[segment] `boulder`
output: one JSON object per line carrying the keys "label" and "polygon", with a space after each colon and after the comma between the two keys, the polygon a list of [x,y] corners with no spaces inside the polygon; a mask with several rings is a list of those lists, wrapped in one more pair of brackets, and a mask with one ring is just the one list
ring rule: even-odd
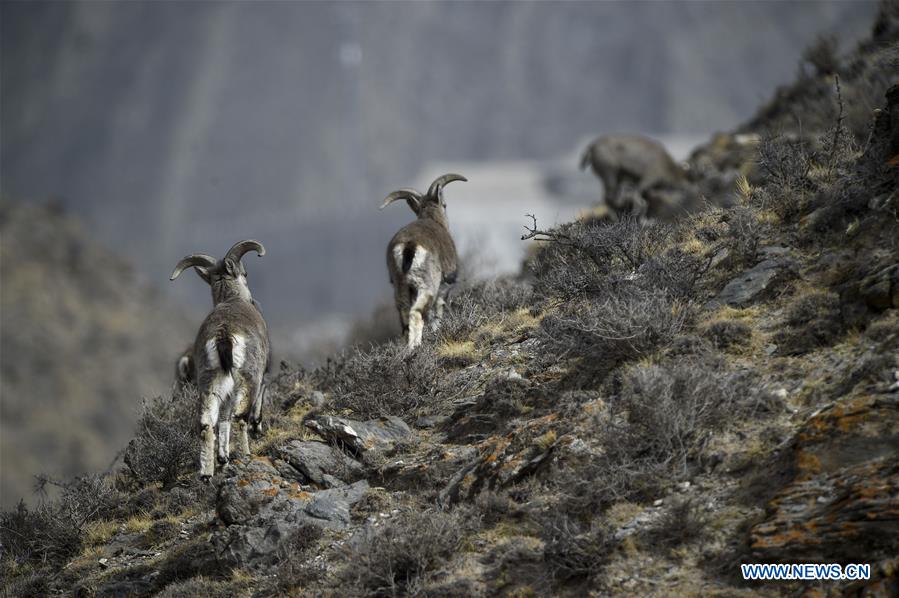
{"label": "boulder", "polygon": [[213,533],[211,541],[215,548],[218,561],[226,566],[264,567],[275,563],[279,558],[279,552],[294,531],[305,525],[334,529],[344,529],[351,523],[350,508],[361,499],[369,487],[367,481],[361,480],[349,485],[318,491],[303,488],[300,484],[283,479],[273,464],[265,458],[257,458],[245,464],[238,462],[230,464],[223,471],[216,502],[216,514],[226,526]]}
{"label": "boulder", "polygon": [[341,451],[325,443],[295,440],[275,450],[276,454],[284,461],[304,476],[309,482],[328,488],[345,485],[345,483],[360,480],[363,476],[363,469],[361,464]]}
{"label": "boulder", "polygon": [[719,294],[717,298],[717,302],[737,307],[743,307],[767,298],[773,294],[773,290],[781,284],[795,277],[795,263],[792,259],[785,257],[776,257],[764,260],[752,268],[744,272],[729,282]]}
{"label": "boulder", "polygon": [[254,459],[249,466],[227,466],[225,478],[220,483],[216,506],[216,514],[227,525],[249,525],[262,526],[271,521],[286,521],[290,523],[306,523],[338,529],[349,523],[349,507],[361,498],[368,486],[364,479],[347,486],[319,491],[304,488],[299,484],[283,480],[273,465],[262,459]]}
{"label": "boulder", "polygon": [[899,460],[899,395],[874,395],[839,399],[815,413],[803,425],[795,438],[794,449],[795,477],[769,502],[766,520],[751,529],[750,542],[754,554],[763,561],[780,561],[857,562],[860,554],[871,564],[899,555]]}
{"label": "boulder", "polygon": [[824,562],[857,562],[859,555],[864,555],[866,563],[897,554],[899,548],[899,463],[894,459],[879,459],[845,467],[831,473],[818,475],[789,485],[769,505],[770,514],[766,521],[754,527],[751,534],[751,548],[762,560],[787,561],[803,559]]}
{"label": "boulder", "polygon": [[316,416],[306,420],[305,425],[330,442],[356,455],[361,455],[370,450],[385,450],[391,448],[394,444],[411,436],[412,432],[405,422],[398,417],[392,416],[361,422],[341,417],[329,416]]}

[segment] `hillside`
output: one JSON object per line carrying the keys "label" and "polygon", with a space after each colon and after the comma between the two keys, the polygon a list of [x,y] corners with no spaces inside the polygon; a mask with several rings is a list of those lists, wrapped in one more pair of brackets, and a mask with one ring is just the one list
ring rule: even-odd
{"label": "hillside", "polygon": [[[899,129],[899,8],[884,2],[870,38],[842,60],[823,43],[808,51],[804,73],[734,132],[760,136],[755,150],[724,133],[696,150],[689,161],[702,184],[736,196],[731,208],[708,206],[671,224],[587,219],[540,231],[538,215],[528,235],[535,247],[520,278],[460,283],[440,332],[409,356],[397,342],[351,348],[312,371],[283,362],[270,387],[268,430],[253,446],[252,460],[231,462],[206,486],[196,480],[193,396],[163,397],[148,405],[118,472],[72,480],[60,501],[2,514],[0,523],[6,596],[70,591],[79,596],[351,596],[814,595],[891,596],[899,591]],[[864,581],[746,582],[739,576],[741,562],[869,563],[872,578]]]}
{"label": "hillside", "polygon": [[106,468],[130,437],[140,411],[141,396],[154,396],[170,387],[176,346],[191,340],[186,318],[138,280],[127,262],[93,240],[75,219],[53,207],[1,200],[0,205],[0,355],[0,499],[4,508],[11,508],[22,497],[31,498],[36,475],[42,473],[58,479]]}

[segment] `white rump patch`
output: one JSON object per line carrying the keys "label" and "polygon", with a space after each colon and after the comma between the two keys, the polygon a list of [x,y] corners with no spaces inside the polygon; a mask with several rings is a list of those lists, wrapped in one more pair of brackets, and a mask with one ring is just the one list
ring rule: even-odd
{"label": "white rump patch", "polygon": [[410,272],[413,270],[418,270],[422,268],[428,256],[428,252],[422,247],[417,247],[413,259],[412,263],[410,267]]}
{"label": "white rump patch", "polygon": [[216,339],[212,338],[205,345],[206,356],[210,369],[221,369],[221,366],[217,350]]}
{"label": "white rump patch", "polygon": [[239,369],[244,364],[246,356],[246,338],[240,335],[232,335],[232,342],[233,346],[232,353],[233,369]]}
{"label": "white rump patch", "polygon": [[[231,336],[232,346],[232,361],[234,369],[239,369],[244,364],[246,357],[246,337],[237,334]],[[205,349],[209,367],[211,369],[221,369],[221,365],[217,348],[217,342],[214,337],[205,343]]]}

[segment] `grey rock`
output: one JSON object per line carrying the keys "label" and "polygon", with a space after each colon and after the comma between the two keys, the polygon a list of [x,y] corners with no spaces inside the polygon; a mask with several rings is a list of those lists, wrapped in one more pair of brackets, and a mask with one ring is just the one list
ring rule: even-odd
{"label": "grey rock", "polygon": [[281,459],[273,458],[273,464],[279,474],[286,480],[306,484],[310,481],[302,472],[295,468],[289,463]]}
{"label": "grey rock", "polygon": [[280,447],[275,451],[278,456],[313,483],[329,488],[343,485],[347,482],[355,481],[363,477],[363,468],[359,462],[331,446],[321,442],[294,440],[284,446]]}
{"label": "grey rock", "polygon": [[859,286],[859,295],[870,308],[877,310],[882,310],[894,307],[899,307],[899,262],[880,269],[863,279]]}
{"label": "grey rock", "polygon": [[726,285],[717,298],[718,302],[734,306],[746,306],[769,296],[774,288],[795,276],[793,261],[787,258],[777,258],[764,260],[732,280]]}
{"label": "grey rock", "polygon": [[352,485],[314,493],[313,502],[304,509],[305,515],[332,523],[350,524],[350,507],[360,500],[370,487],[366,481],[360,480]]}
{"label": "grey rock", "polygon": [[397,442],[412,436],[412,431],[400,418],[392,416],[361,422],[334,416],[317,416],[307,420],[305,425],[330,442],[355,454],[360,455],[369,450],[383,450],[391,447]]}
{"label": "grey rock", "polygon": [[299,484],[285,483],[274,466],[264,460],[254,460],[255,465],[229,466],[224,473],[227,477],[221,480],[216,509],[217,515],[227,526],[213,533],[211,540],[216,552],[217,561],[225,566],[266,567],[279,561],[287,541],[298,528],[306,524],[336,530],[345,529],[350,523],[350,508],[359,501],[369,488],[367,481],[360,480],[350,485],[314,492],[304,491]]}
{"label": "grey rock", "polygon": [[425,429],[432,428],[445,422],[449,419],[447,416],[435,415],[430,416],[424,416],[419,418],[414,422],[414,426],[418,428]]}
{"label": "grey rock", "polygon": [[233,526],[214,535],[213,544],[216,548],[221,562],[233,566],[254,566],[274,561],[295,528],[282,521],[275,521],[265,527],[241,526]]}

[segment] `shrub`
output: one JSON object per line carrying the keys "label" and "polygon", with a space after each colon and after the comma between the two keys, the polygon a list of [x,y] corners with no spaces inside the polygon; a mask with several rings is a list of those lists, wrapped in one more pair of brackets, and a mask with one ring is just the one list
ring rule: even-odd
{"label": "shrub", "polygon": [[683,471],[693,450],[700,446],[708,432],[721,427],[735,413],[753,411],[758,407],[750,382],[745,375],[718,371],[710,361],[683,360],[666,366],[634,367],[625,375],[621,394],[611,407],[623,416],[620,424],[613,416],[613,425],[621,435],[615,441],[615,450],[622,450],[631,456],[644,456],[662,464],[670,464]]}
{"label": "shrub", "polygon": [[680,357],[666,364],[631,368],[623,375],[619,391],[610,401],[609,410],[596,417],[595,426],[599,448],[597,454],[564,463],[555,475],[555,485],[563,500],[565,510],[573,517],[586,516],[619,500],[649,500],[676,478],[689,472],[689,465],[700,457],[702,448],[710,432],[724,427],[735,418],[770,409],[768,394],[755,388],[748,374],[724,371],[722,362],[707,355],[693,357]]}
{"label": "shrub", "polygon": [[774,336],[772,340],[778,347],[778,353],[794,355],[803,354],[820,347],[831,345],[845,331],[840,310],[841,306],[839,296],[831,292],[816,292],[803,295],[786,310],[783,326]]}
{"label": "shrub", "polygon": [[762,136],[758,152],[758,164],[765,177],[765,185],[752,194],[752,199],[759,208],[772,211],[785,221],[791,221],[802,213],[811,193],[816,188],[809,175],[814,165],[813,152],[807,141],[797,136],[788,136],[776,135],[769,132]]}
{"label": "shrub", "polygon": [[103,519],[110,519],[122,514],[131,515],[127,511],[127,495],[115,488],[111,476],[99,474],[92,474],[74,478],[71,482],[60,484],[62,491],[59,501],[61,508],[65,509],[73,521],[86,523]]}
{"label": "shrub", "polygon": [[491,527],[513,514],[516,510],[517,506],[513,500],[512,501],[506,492],[501,493],[490,490],[484,490],[475,497],[474,504],[480,514],[482,523],[486,527]]}
{"label": "shrub", "polygon": [[706,526],[706,517],[701,508],[695,501],[685,498],[676,501],[645,534],[646,538],[652,546],[662,548],[671,548],[695,542],[702,537]]}
{"label": "shrub", "polygon": [[727,349],[742,346],[746,344],[750,341],[752,334],[751,328],[746,324],[738,320],[718,320],[709,324],[704,331],[704,336],[710,340],[717,349]]}
{"label": "shrub", "polygon": [[544,318],[541,325],[542,337],[547,347],[554,352],[582,358],[582,373],[601,380],[609,372],[622,363],[647,356],[671,342],[691,320],[693,310],[691,305],[672,300],[662,291],[645,291],[639,288],[623,288],[599,301],[581,302],[564,306],[558,312]]}
{"label": "shrub", "polygon": [[349,409],[357,417],[365,419],[389,415],[404,416],[438,393],[437,382],[440,378],[437,367],[437,358],[431,344],[426,342],[411,354],[406,351],[405,345],[397,343],[388,344],[366,350],[358,348],[347,350],[335,359],[328,359],[324,365],[313,373],[313,378],[318,386],[333,395],[332,406],[336,409]]}
{"label": "shrub", "polygon": [[0,575],[2,582],[0,586],[0,598],[16,598],[36,596],[48,596],[52,593],[49,583],[50,574],[46,571],[32,571],[13,576],[13,575],[8,576]]}
{"label": "shrub", "polygon": [[509,278],[502,278],[494,280],[480,281],[464,285],[451,291],[439,332],[440,337],[451,340],[465,340],[470,338],[472,332],[486,324],[496,321],[503,315],[527,306],[532,296],[532,287],[526,282]]}
{"label": "shrub", "polygon": [[569,300],[587,295],[603,294],[622,280],[632,280],[639,269],[651,258],[662,254],[671,239],[673,229],[668,225],[659,223],[643,224],[633,218],[625,218],[615,222],[572,222],[547,231],[541,231],[536,228],[536,222],[526,237],[542,241],[543,245],[531,262],[531,268],[537,280],[535,288],[539,296]]}
{"label": "shrub", "polygon": [[418,587],[427,573],[433,571],[459,552],[465,535],[474,529],[477,522],[469,508],[459,507],[449,512],[433,511],[409,512],[401,514],[377,528],[368,527],[363,530],[361,537],[349,544],[344,557],[346,564],[342,573],[342,579],[347,591],[355,595],[392,596],[400,595]]}
{"label": "shrub", "polygon": [[602,567],[608,559],[615,546],[614,537],[604,528],[598,525],[585,526],[561,513],[554,512],[541,522],[541,536],[544,542],[543,559],[553,580],[564,582],[580,578],[594,577],[601,573]]}
{"label": "shrub", "polygon": [[83,537],[81,529],[85,522],[73,519],[72,514],[61,507],[60,503],[43,503],[31,511],[24,503],[20,502],[15,510],[0,513],[0,544],[5,552],[20,560],[33,563],[48,563],[57,565],[63,563],[81,549]]}
{"label": "shrub", "polygon": [[324,563],[317,564],[310,562],[309,554],[319,543],[324,535],[323,530],[318,526],[305,524],[298,527],[292,534],[279,548],[278,555],[277,577],[279,593],[289,589],[297,587],[302,588],[324,576]]}
{"label": "shrub", "polygon": [[745,207],[739,206],[732,209],[728,219],[728,238],[727,245],[731,265],[735,267],[751,267],[755,265],[758,259],[758,250],[761,236],[760,223],[752,210]]}
{"label": "shrub", "polygon": [[198,416],[197,418],[199,400],[195,389],[189,388],[182,394],[176,395],[172,401],[161,397],[144,402],[142,414],[138,421],[136,437],[130,441],[125,453],[124,461],[131,475],[136,482],[143,485],[159,482],[166,488],[175,484],[182,475],[193,472],[196,468],[199,451]]}

